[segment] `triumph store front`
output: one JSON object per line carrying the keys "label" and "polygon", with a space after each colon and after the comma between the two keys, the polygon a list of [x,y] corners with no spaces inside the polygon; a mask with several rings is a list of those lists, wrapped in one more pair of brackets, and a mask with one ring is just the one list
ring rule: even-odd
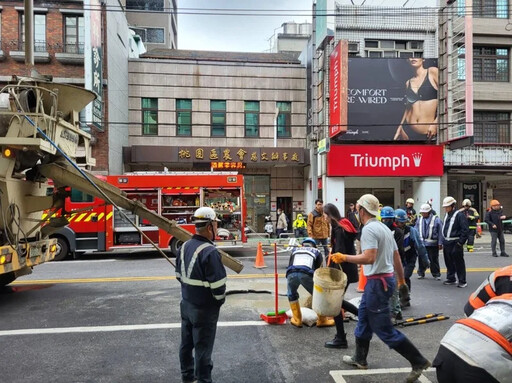
{"label": "triumph store front", "polygon": [[337,205],[341,212],[346,212],[350,203],[355,203],[360,196],[367,193],[374,194],[384,206],[404,206],[406,198],[414,198],[418,211],[420,205],[426,201],[432,199],[434,209],[440,212],[441,200],[441,178],[443,174],[443,147],[435,145],[331,145],[330,150],[327,154],[327,170],[325,178],[325,197],[327,202],[331,202]]}

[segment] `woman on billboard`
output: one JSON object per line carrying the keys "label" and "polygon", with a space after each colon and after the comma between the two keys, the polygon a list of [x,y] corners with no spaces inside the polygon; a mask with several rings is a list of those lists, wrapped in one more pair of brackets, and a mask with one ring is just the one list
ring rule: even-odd
{"label": "woman on billboard", "polygon": [[394,140],[409,140],[408,130],[424,136],[428,140],[436,139],[438,127],[437,118],[438,96],[438,68],[434,67],[424,68],[425,59],[421,58],[409,58],[408,61],[414,71],[414,76],[406,81],[406,89],[404,98],[406,107],[403,116],[394,136]]}

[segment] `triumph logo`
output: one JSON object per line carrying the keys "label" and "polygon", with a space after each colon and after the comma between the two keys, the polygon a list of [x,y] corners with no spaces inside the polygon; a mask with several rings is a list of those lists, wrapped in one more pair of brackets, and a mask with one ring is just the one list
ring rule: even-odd
{"label": "triumph logo", "polygon": [[[354,167],[388,168],[390,168],[394,171],[398,168],[405,168],[411,166],[411,159],[408,155],[394,156],[373,156],[367,153],[363,154],[352,154],[349,156],[353,158],[353,163]],[[421,167],[422,153],[413,153],[411,156],[415,167]]]}
{"label": "triumph logo", "polygon": [[422,155],[422,153],[413,153],[412,155],[414,163],[414,164],[416,167],[420,167],[421,163]]}

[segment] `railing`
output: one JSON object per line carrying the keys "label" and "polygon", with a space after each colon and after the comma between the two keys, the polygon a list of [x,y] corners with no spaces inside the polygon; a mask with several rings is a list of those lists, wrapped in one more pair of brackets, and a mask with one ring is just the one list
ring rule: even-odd
{"label": "railing", "polygon": [[63,51],[64,53],[75,54],[84,54],[84,43],[76,43],[70,44],[72,43],[66,43],[68,44],[64,44],[63,49],[64,47]]}
{"label": "railing", "polygon": [[508,146],[472,146],[454,150],[448,150],[445,152],[444,159],[445,166],[508,166],[512,161],[512,147]]}
{"label": "railing", "polygon": [[[21,40],[10,40],[7,44],[7,48],[10,50],[19,51],[25,51],[25,42]],[[35,41],[34,42],[34,52],[38,53],[47,52],[47,45],[46,41],[37,40]]]}

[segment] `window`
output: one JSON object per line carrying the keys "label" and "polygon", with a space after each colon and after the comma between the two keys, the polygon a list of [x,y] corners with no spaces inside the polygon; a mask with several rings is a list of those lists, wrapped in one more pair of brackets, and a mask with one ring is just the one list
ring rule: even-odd
{"label": "window", "polygon": [[510,143],[510,114],[503,112],[480,112],[474,111],[474,143]]}
{"label": "window", "polygon": [[210,100],[211,124],[211,136],[216,137],[221,137],[226,135],[226,101],[216,100]]}
{"label": "window", "polygon": [[[46,52],[46,14],[34,14],[34,52]],[[20,45],[18,49],[24,50],[25,33],[24,28],[24,14],[20,12],[19,17],[19,43]]]}
{"label": "window", "polygon": [[473,0],[473,13],[474,17],[491,18],[508,18],[508,0]]}
{"label": "window", "polygon": [[291,102],[277,102],[277,107],[279,111],[277,118],[277,138],[287,138],[291,137]]}
{"label": "window", "polygon": [[259,137],[259,101],[245,101],[244,109],[245,119],[245,137]]}
{"label": "window", "polygon": [[161,28],[140,28],[130,27],[135,33],[139,35],[144,43],[165,43],[165,29]]}
{"label": "window", "polygon": [[65,15],[64,18],[65,27],[64,32],[64,37],[65,45],[64,50],[66,53],[83,54],[84,52],[85,27],[84,22],[84,17],[80,15]]}
{"label": "window", "polygon": [[158,135],[158,98],[142,98],[141,102],[142,118],[142,135]]}
{"label": "window", "polygon": [[474,75],[473,77],[475,81],[509,82],[509,54],[507,48],[483,47],[474,47],[473,52],[474,57],[473,61],[474,63],[473,67]]}
{"label": "window", "polygon": [[126,9],[138,10],[147,11],[164,11],[164,0],[127,0],[126,3]]}
{"label": "window", "polygon": [[72,188],[70,198],[71,202],[82,202],[89,203],[94,201],[94,197],[79,190]]}
{"label": "window", "polygon": [[372,40],[369,40],[365,41],[365,47],[368,48],[378,48],[379,46],[379,41]]}
{"label": "window", "polygon": [[179,136],[192,136],[192,100],[188,99],[176,99],[176,112],[177,130],[176,134]]}

